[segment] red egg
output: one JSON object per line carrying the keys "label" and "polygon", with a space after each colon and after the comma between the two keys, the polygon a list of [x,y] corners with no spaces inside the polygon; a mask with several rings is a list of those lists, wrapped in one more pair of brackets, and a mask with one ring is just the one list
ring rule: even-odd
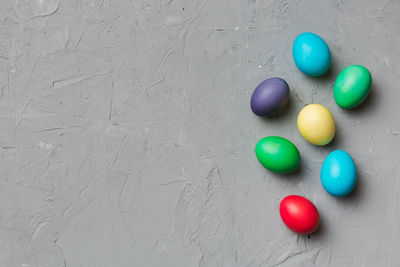
{"label": "red egg", "polygon": [[307,199],[301,196],[295,195],[289,195],[282,200],[280,204],[280,215],[283,221],[288,228],[297,233],[302,234],[309,234],[313,232],[318,228],[319,222],[319,214],[317,209],[313,203]]}

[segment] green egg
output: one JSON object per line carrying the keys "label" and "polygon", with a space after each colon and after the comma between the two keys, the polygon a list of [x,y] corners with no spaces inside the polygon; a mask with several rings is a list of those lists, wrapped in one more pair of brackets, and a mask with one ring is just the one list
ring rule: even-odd
{"label": "green egg", "polygon": [[267,169],[273,172],[280,173],[288,173],[292,172],[297,169],[300,163],[300,155],[298,150],[295,145],[288,140],[284,138],[276,136],[269,136],[261,139],[257,144],[255,148],[255,152],[258,159],[261,164]]}
{"label": "green egg", "polygon": [[342,70],[338,76],[335,82],[334,87],[334,98],[338,106],[345,109],[350,109],[355,107],[362,103],[367,97],[370,91],[372,80],[370,72],[364,67],[360,65],[351,65]]}

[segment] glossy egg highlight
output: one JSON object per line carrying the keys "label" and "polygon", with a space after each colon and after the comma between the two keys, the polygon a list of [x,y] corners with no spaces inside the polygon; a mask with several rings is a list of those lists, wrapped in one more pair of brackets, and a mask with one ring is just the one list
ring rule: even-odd
{"label": "glossy egg highlight", "polygon": [[319,214],[317,209],[313,203],[307,199],[301,196],[295,195],[289,195],[282,200],[280,204],[280,215],[284,223],[288,228],[297,233],[302,234],[310,234],[318,228],[319,224]]}
{"label": "glossy egg highlight", "polygon": [[351,156],[346,152],[342,150],[335,150],[328,155],[325,159],[322,165],[321,170],[320,179],[321,177],[321,183],[325,190],[330,194],[334,196],[341,197],[348,195],[352,192],[357,182],[357,172],[355,164]]}
{"label": "glossy egg highlight", "polygon": [[292,50],[294,61],[297,67],[304,73],[310,76],[320,76],[324,74],[329,68],[331,64],[331,54],[328,46],[322,38],[316,34],[308,32],[306,32],[297,36],[294,42]]}
{"label": "glossy egg highlight", "polygon": [[280,173],[288,173],[292,172],[297,169],[300,163],[300,154],[298,150],[294,144],[288,140],[282,137],[274,136],[269,136],[261,139],[257,144],[255,148],[256,157],[263,166],[267,169],[273,172]]}
{"label": "glossy egg highlight", "polygon": [[334,87],[334,99],[338,106],[344,109],[349,109],[354,108],[361,104],[367,97],[369,95],[372,82],[372,77],[368,69],[360,65],[351,65],[342,70],[338,76],[335,82]]}
{"label": "glossy egg highlight", "polygon": [[309,104],[302,109],[299,114],[297,119],[297,123],[298,129],[303,138],[309,142],[315,145],[325,145],[331,142],[335,135],[335,124],[334,119],[332,115],[328,109],[322,105],[318,104]]}
{"label": "glossy egg highlight", "polygon": [[289,99],[290,93],[289,87],[286,81],[280,78],[269,78],[258,85],[254,91],[251,98],[251,108],[254,113],[259,116],[270,116],[275,114],[287,103]]}

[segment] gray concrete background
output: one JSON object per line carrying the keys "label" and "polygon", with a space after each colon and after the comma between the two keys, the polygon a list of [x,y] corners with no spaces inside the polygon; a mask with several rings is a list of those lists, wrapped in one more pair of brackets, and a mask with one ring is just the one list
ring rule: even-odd
{"label": "gray concrete background", "polygon": [[[174,0],[30,0],[0,0],[0,266],[10,267],[17,266],[111,266],[202,266],[400,266],[400,185],[399,181],[400,135],[400,1],[348,1]],[[320,185],[319,172],[324,157],[335,148],[346,149],[355,159],[359,172],[359,185],[350,197],[340,199],[329,196]],[[333,56],[333,66],[328,74],[320,78],[307,78],[295,67],[291,54],[291,46],[295,36],[304,31],[316,32],[327,41]],[[294,141],[302,155],[301,169],[293,175],[273,175],[258,164],[253,151],[256,141],[267,135],[279,135]],[[374,79],[371,95],[359,109],[349,111],[340,110],[333,101],[332,90],[336,75],[348,64],[361,64],[370,69]],[[337,136],[328,147],[315,147],[303,140],[296,129],[296,118],[300,109],[307,103],[320,103],[331,109],[337,124]],[[304,195],[315,203],[322,217],[320,230],[309,238],[292,233],[282,224],[278,211],[279,201],[288,194]],[[272,75],[287,79],[292,91],[290,104],[280,116],[270,119],[262,119],[252,114],[249,105],[251,93],[258,83]]]}

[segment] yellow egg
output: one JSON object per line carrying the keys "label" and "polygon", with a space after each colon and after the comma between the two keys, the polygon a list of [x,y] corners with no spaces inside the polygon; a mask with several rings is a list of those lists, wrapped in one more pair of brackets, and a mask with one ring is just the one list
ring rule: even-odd
{"label": "yellow egg", "polygon": [[322,105],[318,104],[309,104],[302,109],[299,114],[297,119],[297,123],[298,129],[301,135],[309,142],[315,145],[326,145],[332,140],[335,135],[335,124],[334,119],[332,115],[328,109]]}

